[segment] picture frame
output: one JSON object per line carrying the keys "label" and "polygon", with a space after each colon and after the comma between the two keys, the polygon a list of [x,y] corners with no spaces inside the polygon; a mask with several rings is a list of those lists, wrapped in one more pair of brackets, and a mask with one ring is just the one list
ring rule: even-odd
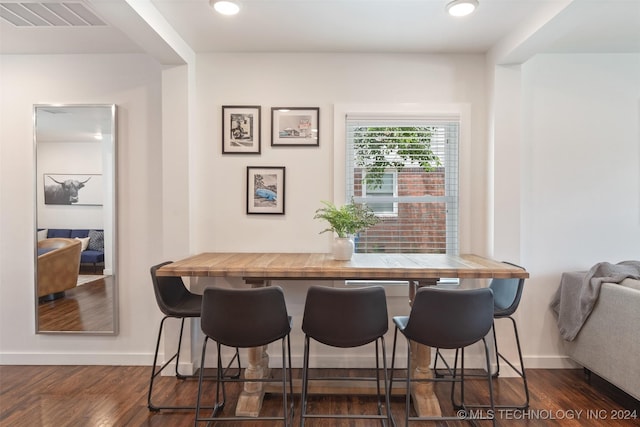
{"label": "picture frame", "polygon": [[247,214],[285,214],[285,166],[248,166],[246,171],[247,179],[246,210]]}
{"label": "picture frame", "polygon": [[222,154],[261,154],[261,106],[222,106]]}
{"label": "picture frame", "polygon": [[103,183],[101,174],[67,174],[43,173],[44,205],[90,206],[103,206]]}
{"label": "picture frame", "polygon": [[319,107],[271,107],[271,146],[319,146]]}

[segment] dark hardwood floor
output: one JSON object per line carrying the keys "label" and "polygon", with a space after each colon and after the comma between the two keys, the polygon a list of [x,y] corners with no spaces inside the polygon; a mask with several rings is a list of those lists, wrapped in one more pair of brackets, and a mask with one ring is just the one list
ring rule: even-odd
{"label": "dark hardwood floor", "polygon": [[[194,412],[150,412],[147,408],[147,395],[150,367],[100,366],[0,366],[0,426],[6,427],[65,426],[82,427],[131,426],[175,427],[193,426]],[[531,402],[529,411],[497,411],[497,426],[578,426],[583,427],[618,426],[640,426],[640,403],[594,376],[588,383],[581,369],[559,370],[533,369],[527,371],[530,386]],[[310,396],[309,411],[335,411],[339,413],[358,413],[375,410],[374,398],[366,396],[318,396]],[[188,404],[193,403],[198,384],[195,380],[177,380],[173,377],[158,377],[155,403]],[[495,381],[496,396],[503,401],[519,398],[521,392],[516,378],[500,378]],[[379,422],[365,421],[310,420],[306,426],[377,426]],[[485,399],[488,395],[485,381],[473,379],[467,382],[467,399]],[[449,386],[440,382],[435,388],[444,412],[454,414],[449,403]],[[281,399],[274,395],[267,395],[263,407],[263,414],[277,414],[281,409]],[[404,397],[392,397],[392,411],[399,427],[403,427]],[[422,422],[410,424],[420,426],[468,426],[467,422]],[[282,425],[273,422],[218,423],[225,426],[259,426]],[[229,387],[226,408],[233,409],[239,388]],[[294,425],[299,425],[299,394],[296,397]],[[206,387],[207,398],[211,401],[214,383],[209,382]],[[294,377],[299,378],[300,370],[294,370]],[[487,420],[478,425],[492,425]],[[332,376],[337,372],[322,371]]]}
{"label": "dark hardwood floor", "polygon": [[39,331],[45,332],[56,331],[67,331],[74,332],[83,331],[106,332],[114,330],[113,306],[114,302],[113,292],[114,284],[113,276],[96,276],[97,280],[76,287],[66,291],[64,297],[51,301],[38,303],[38,323]]}

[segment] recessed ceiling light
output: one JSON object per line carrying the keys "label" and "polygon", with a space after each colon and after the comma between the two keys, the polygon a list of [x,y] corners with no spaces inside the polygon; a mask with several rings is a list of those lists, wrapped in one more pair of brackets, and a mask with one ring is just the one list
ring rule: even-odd
{"label": "recessed ceiling light", "polygon": [[238,3],[234,1],[224,0],[210,0],[210,5],[219,13],[225,15],[234,15],[238,13],[240,9]]}
{"label": "recessed ceiling light", "polygon": [[454,0],[447,4],[446,9],[448,13],[452,16],[465,16],[471,14],[476,8],[479,5],[478,0]]}

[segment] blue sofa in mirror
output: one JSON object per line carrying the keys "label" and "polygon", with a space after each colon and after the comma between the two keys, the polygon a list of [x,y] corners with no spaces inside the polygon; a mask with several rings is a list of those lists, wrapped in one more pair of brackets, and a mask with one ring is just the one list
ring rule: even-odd
{"label": "blue sofa in mirror", "polygon": [[104,231],[101,229],[51,229],[38,229],[38,239],[45,238],[67,238],[80,240],[82,247],[80,261],[81,264],[92,264],[96,273],[97,266],[104,263]]}

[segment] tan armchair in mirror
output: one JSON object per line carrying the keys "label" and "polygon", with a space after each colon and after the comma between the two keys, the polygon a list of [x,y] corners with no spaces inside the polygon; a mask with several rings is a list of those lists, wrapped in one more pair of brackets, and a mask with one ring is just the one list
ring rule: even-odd
{"label": "tan armchair in mirror", "polygon": [[51,238],[38,241],[37,278],[38,297],[40,301],[48,301],[63,297],[65,291],[76,287],[78,280],[80,265],[81,243],[78,239],[56,238]]}

